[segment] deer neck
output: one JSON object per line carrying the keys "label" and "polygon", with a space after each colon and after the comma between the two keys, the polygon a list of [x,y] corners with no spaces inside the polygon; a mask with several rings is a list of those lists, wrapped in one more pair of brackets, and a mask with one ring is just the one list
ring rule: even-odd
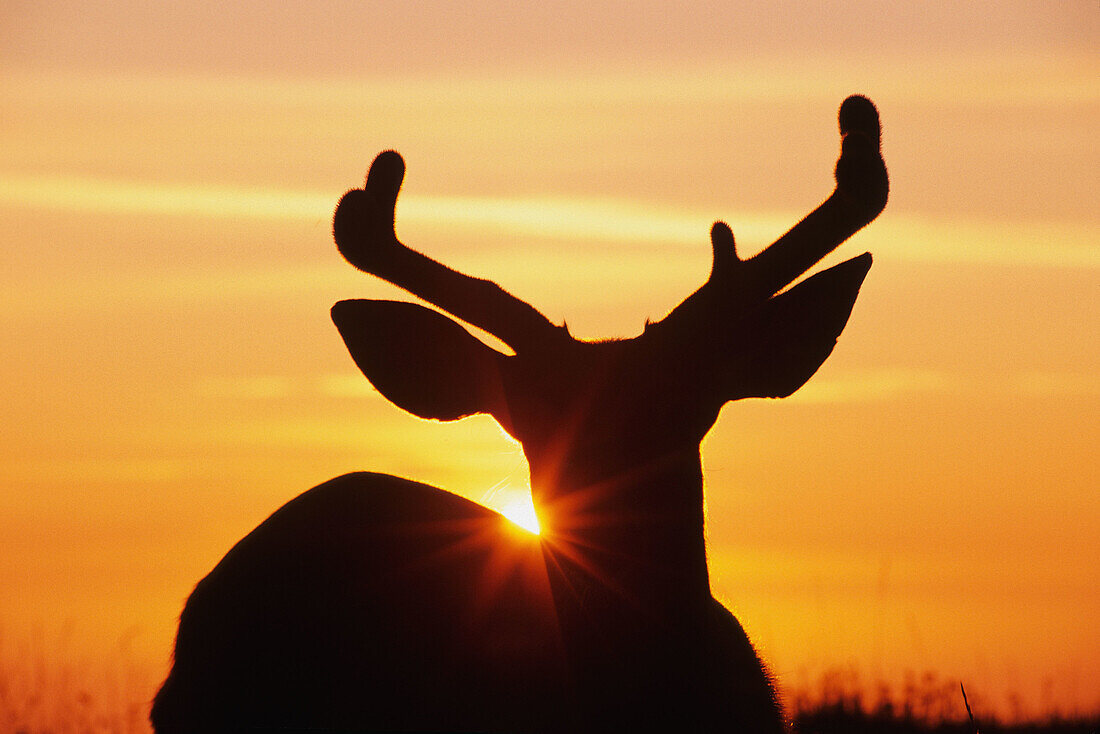
{"label": "deer neck", "polygon": [[532,456],[532,485],[549,560],[561,572],[557,583],[602,598],[610,608],[621,602],[629,607],[637,605],[661,616],[703,613],[710,600],[705,548],[702,473],[698,445],[670,451],[609,461],[606,453],[594,458],[577,454],[543,462]]}

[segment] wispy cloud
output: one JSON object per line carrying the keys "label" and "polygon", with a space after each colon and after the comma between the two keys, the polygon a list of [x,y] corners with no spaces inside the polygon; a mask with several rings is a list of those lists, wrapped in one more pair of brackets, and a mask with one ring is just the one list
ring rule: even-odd
{"label": "wispy cloud", "polygon": [[364,376],[357,374],[331,374],[318,377],[314,383],[316,389],[322,396],[340,398],[368,398],[381,399],[381,395],[377,392]]}
{"label": "wispy cloud", "polygon": [[[808,404],[887,401],[923,395],[965,394],[970,395],[992,394],[1028,398],[1061,397],[1100,397],[1100,385],[1093,375],[1081,372],[1030,370],[981,377],[938,370],[898,366],[859,370],[831,377],[815,377],[787,400],[796,404]],[[297,378],[276,374],[230,377],[205,378],[194,383],[193,392],[197,397],[257,401],[323,398],[385,400],[361,374],[351,372],[326,374]]]}
{"label": "wispy cloud", "polygon": [[52,483],[101,484],[112,484],[132,482],[163,482],[176,480],[187,475],[189,465],[185,459],[171,457],[114,459],[110,458],[71,458],[52,456],[47,459],[30,457],[4,462],[2,478],[7,483],[16,484],[39,485]]}
{"label": "wispy cloud", "polygon": [[887,401],[922,396],[949,395],[994,395],[1024,398],[1043,398],[1066,397],[1082,398],[1100,396],[1100,385],[1094,375],[1083,372],[1072,372],[1049,370],[1029,370],[978,377],[967,374],[957,374],[941,370],[901,367],[888,367],[856,371],[833,377],[815,377],[789,399],[792,403],[813,404]]}
{"label": "wispy cloud", "polygon": [[[509,72],[446,68],[373,78],[364,74],[276,77],[259,74],[161,73],[135,69],[122,73],[73,69],[53,71],[6,69],[2,78],[18,98],[32,101],[65,98],[98,103],[135,100],[197,103],[291,103],[313,109],[368,108],[381,99],[402,103],[413,101],[467,107],[472,98],[489,105],[514,103],[518,89],[527,97],[545,104],[691,102],[695,104],[756,101],[833,99],[837,80],[851,77],[850,61],[833,56],[795,63],[768,58],[728,60],[641,59],[632,53],[630,63],[578,64],[554,63],[552,70],[514,67]],[[880,56],[875,67],[860,69],[859,79],[882,95],[950,105],[999,105],[1095,102],[1100,94],[1093,57],[1072,52],[1020,53],[1009,58],[999,53],[976,53],[967,48],[963,53],[939,54],[914,66],[913,57],[903,54]]]}
{"label": "wispy cloud", "polygon": [[958,378],[942,371],[898,367],[869,370],[828,378],[814,378],[789,399],[797,403],[825,403],[858,402],[890,400],[922,393],[939,393],[961,389],[962,385]]}
{"label": "wispy cloud", "polygon": [[332,195],[298,191],[263,190],[221,186],[203,186],[162,182],[141,182],[77,176],[0,174],[0,202],[7,205],[50,209],[70,212],[127,215],[160,215],[265,219],[314,219],[320,214],[327,217],[334,205]]}
{"label": "wispy cloud", "polygon": [[363,375],[350,374],[328,374],[299,378],[275,374],[226,377],[207,377],[194,382],[193,392],[197,397],[206,398],[259,401],[325,397],[338,398],[359,398],[381,399],[380,395]]}
{"label": "wispy cloud", "polygon": [[1093,222],[1045,221],[1026,220],[1016,221],[997,221],[976,219],[923,217],[890,214],[874,224],[861,236],[863,244],[885,258],[917,262],[961,263],[1094,268],[1100,267],[1100,224]]}
{"label": "wispy cloud", "polygon": [[[712,220],[713,213],[643,202],[555,197],[492,197],[409,195],[399,201],[399,216],[403,223],[481,231],[489,230],[512,237],[696,246]],[[76,212],[129,215],[159,215],[269,220],[313,220],[330,216],[335,198],[331,192],[138,182],[74,176],[52,176],[0,173],[0,204]],[[1089,222],[1059,221],[1005,221],[889,215],[859,236],[864,247],[874,248],[878,256],[902,261],[1100,268],[1100,225]],[[802,216],[794,212],[738,212],[733,223],[740,241],[768,242]]]}
{"label": "wispy cloud", "polygon": [[1006,381],[1006,387],[1015,393],[1028,396],[1043,397],[1063,396],[1068,397],[1100,397],[1100,378],[1095,374],[1058,372],[1028,371],[1010,376]]}
{"label": "wispy cloud", "polygon": [[299,392],[293,380],[289,377],[274,375],[260,375],[243,377],[212,377],[203,379],[196,384],[194,391],[198,397],[221,399],[268,400],[287,398]]}
{"label": "wispy cloud", "polygon": [[[311,220],[330,217],[337,198],[332,193],[282,189],[252,189],[239,187],[127,181],[77,176],[58,176],[0,173],[0,204],[96,214],[189,216],[268,220]],[[658,212],[643,203],[608,200],[599,201],[561,197],[523,198],[414,195],[402,196],[398,205],[401,222],[479,229],[489,228],[527,237],[585,237],[590,239],[641,242],[690,242],[696,245],[701,228],[704,233],[710,222],[706,214],[672,209]],[[772,231],[792,221],[790,213],[755,217],[740,227],[739,232]]]}

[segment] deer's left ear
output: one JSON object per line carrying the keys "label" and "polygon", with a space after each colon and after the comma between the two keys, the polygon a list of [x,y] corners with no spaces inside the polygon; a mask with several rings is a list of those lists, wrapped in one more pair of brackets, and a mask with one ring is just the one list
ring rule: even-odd
{"label": "deer's left ear", "polygon": [[[872,260],[869,252],[812,276],[789,290],[772,298],[746,317],[737,330],[727,362],[727,400],[749,397],[787,397],[808,381],[830,354],[847,322]],[[749,345],[747,351],[735,351],[739,345]]]}
{"label": "deer's left ear", "polygon": [[332,317],[356,364],[375,387],[389,400],[403,409],[420,417],[451,421],[474,413],[487,413],[499,418],[504,404],[500,373],[502,363],[507,357],[483,344],[457,323],[437,312],[412,303],[374,300],[344,300],[332,306]]}

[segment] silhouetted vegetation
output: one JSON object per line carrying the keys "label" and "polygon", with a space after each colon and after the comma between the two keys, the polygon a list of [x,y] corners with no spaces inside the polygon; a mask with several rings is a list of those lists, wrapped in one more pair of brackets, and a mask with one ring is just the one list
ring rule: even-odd
{"label": "silhouetted vegetation", "polygon": [[[788,695],[787,703],[794,722],[794,734],[976,734],[1094,734],[1100,731],[1100,711],[1090,716],[1070,717],[1054,714],[1024,723],[1004,723],[975,711],[977,728],[968,721],[959,686],[930,674],[912,678],[912,683],[894,691],[884,684],[868,689],[859,686],[856,675],[834,672],[823,676],[808,689]],[[154,676],[121,669],[114,671],[92,670],[82,666],[54,666],[44,661],[20,660],[0,649],[0,734],[83,734],[87,733],[144,734],[151,730],[145,717],[152,686],[138,681],[153,681]],[[121,663],[104,663],[110,668]]]}
{"label": "silhouetted vegetation", "polygon": [[966,720],[940,721],[929,721],[903,711],[897,711],[889,707],[868,711],[858,707],[858,701],[832,703],[798,713],[794,718],[794,734],[831,734],[835,733],[860,734],[974,734],[978,732],[982,734],[1094,734],[1100,730],[1100,716],[1073,718],[1053,717],[1047,720],[1012,724],[1002,724],[995,720],[980,722],[975,726]]}
{"label": "silhouetted vegetation", "polygon": [[834,670],[822,676],[814,688],[789,694],[787,703],[795,734],[989,734],[1094,734],[1100,731],[1100,712],[1087,716],[1069,716],[1054,712],[1035,718],[1024,718],[1019,712],[1012,723],[1006,723],[991,715],[971,711],[958,682],[944,680],[932,673],[909,677],[900,691],[880,682],[871,694],[861,685],[857,674]]}

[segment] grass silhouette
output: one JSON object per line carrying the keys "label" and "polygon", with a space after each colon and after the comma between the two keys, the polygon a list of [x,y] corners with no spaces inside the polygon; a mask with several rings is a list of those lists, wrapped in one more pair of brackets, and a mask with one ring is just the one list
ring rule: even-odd
{"label": "grass silhouette", "polygon": [[[1100,713],[1070,716],[1058,713],[1009,723],[983,711],[981,700],[975,701],[975,723],[970,722],[958,683],[930,674],[914,675],[898,690],[885,684],[863,685],[856,674],[839,669],[823,674],[808,688],[789,690],[786,699],[795,734],[1031,734],[1094,734],[1100,731]],[[136,671],[124,659],[94,663],[51,663],[41,651],[22,644],[17,650],[5,644],[0,647],[0,734],[143,734],[151,730],[147,720],[148,707],[160,671]],[[971,688],[981,688],[977,681]]]}
{"label": "grass silhouette", "polygon": [[1068,716],[1057,712],[1030,718],[1017,714],[1010,723],[992,714],[983,714],[980,706],[976,715],[971,709],[970,696],[959,682],[939,678],[935,673],[909,675],[900,692],[883,683],[876,684],[871,693],[861,685],[857,674],[839,669],[822,674],[814,688],[797,690],[788,695],[787,703],[795,734],[869,733],[880,734],[1093,734],[1100,731],[1100,713]]}

